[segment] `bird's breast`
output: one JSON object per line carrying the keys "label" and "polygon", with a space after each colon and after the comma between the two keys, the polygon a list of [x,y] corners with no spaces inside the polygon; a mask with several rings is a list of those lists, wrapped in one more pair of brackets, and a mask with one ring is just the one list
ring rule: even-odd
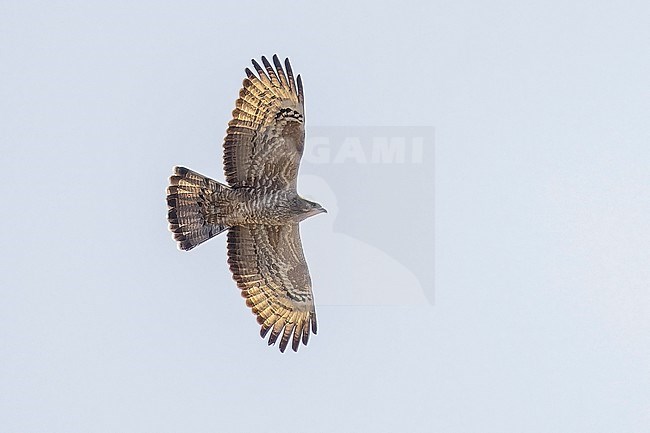
{"label": "bird's breast", "polygon": [[229,199],[228,206],[229,211],[224,222],[231,226],[236,225],[261,224],[268,225],[283,225],[291,222],[290,201],[290,195],[283,191],[275,191],[248,189],[234,190],[235,194]]}

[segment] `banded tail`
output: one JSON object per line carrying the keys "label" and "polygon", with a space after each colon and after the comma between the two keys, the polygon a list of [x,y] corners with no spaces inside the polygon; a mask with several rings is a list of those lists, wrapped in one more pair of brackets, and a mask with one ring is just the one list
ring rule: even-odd
{"label": "banded tail", "polygon": [[219,192],[225,191],[228,187],[214,180],[208,178],[184,167],[174,167],[174,173],[170,178],[170,185],[167,189],[168,218],[170,230],[173,234],[174,239],[178,242],[178,248],[182,250],[189,250],[224,231],[228,229],[228,226],[208,222],[209,211],[215,206],[214,200]]}

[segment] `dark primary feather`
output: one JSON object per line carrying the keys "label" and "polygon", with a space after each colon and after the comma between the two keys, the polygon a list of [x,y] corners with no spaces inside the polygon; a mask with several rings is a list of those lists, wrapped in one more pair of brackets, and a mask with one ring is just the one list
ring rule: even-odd
{"label": "dark primary feather", "polygon": [[293,72],[288,58],[286,59],[285,60],[285,67],[287,71],[288,77],[288,81],[290,88],[291,92],[296,95],[296,86],[293,75]]}

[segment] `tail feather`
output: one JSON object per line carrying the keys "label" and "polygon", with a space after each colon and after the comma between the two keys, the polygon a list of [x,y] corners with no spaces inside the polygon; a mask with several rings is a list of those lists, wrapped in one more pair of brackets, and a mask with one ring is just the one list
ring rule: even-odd
{"label": "tail feather", "polygon": [[226,190],[229,187],[195,172],[184,167],[174,167],[174,173],[170,178],[170,185],[167,189],[168,218],[170,230],[178,244],[180,250],[189,250],[224,231],[228,229],[228,226],[212,223],[207,220],[206,210],[210,207],[209,205],[216,193]]}

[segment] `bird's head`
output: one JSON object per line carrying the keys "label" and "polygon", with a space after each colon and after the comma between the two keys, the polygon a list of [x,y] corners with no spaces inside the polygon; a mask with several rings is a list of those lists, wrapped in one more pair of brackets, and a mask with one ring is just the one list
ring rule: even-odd
{"label": "bird's head", "polygon": [[299,222],[309,217],[322,213],[327,213],[327,210],[323,208],[320,204],[301,198],[299,198],[296,203],[297,219]]}

